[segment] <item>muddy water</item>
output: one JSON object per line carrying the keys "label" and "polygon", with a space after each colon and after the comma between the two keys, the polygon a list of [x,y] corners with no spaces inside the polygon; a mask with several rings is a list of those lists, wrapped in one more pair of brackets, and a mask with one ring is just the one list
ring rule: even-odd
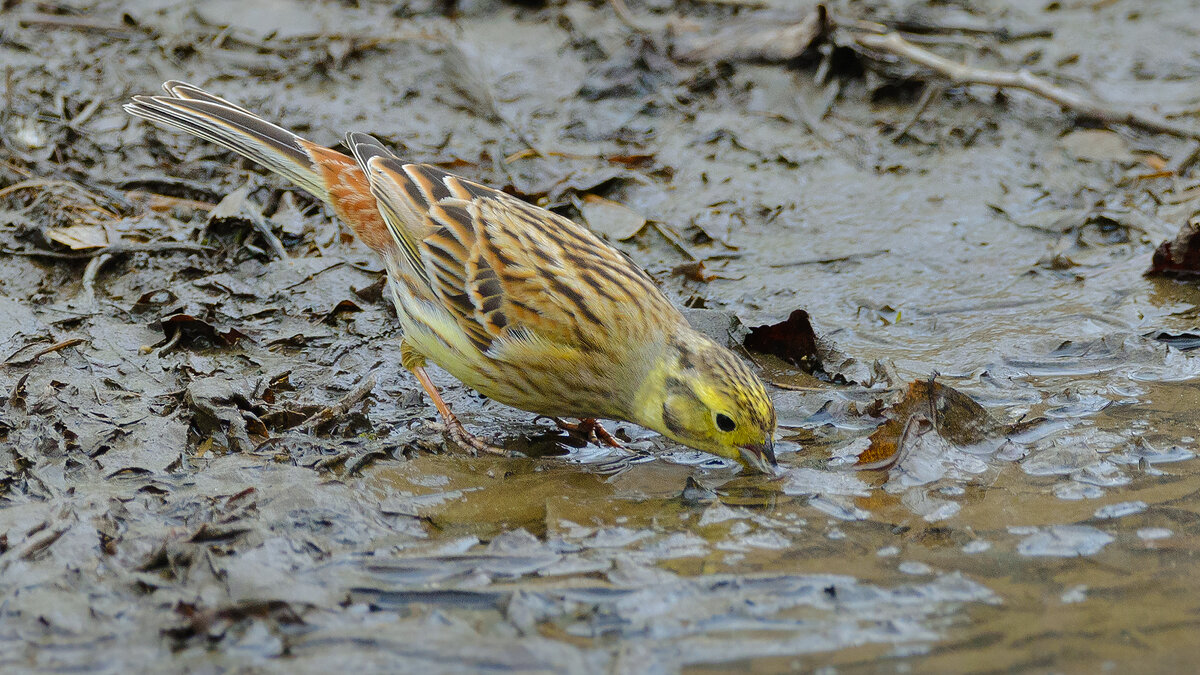
{"label": "muddy water", "polygon": [[[292,671],[299,669],[564,672],[870,672],[1176,670],[1196,658],[1197,362],[1155,336],[1196,331],[1196,284],[1143,278],[1151,250],[1200,208],[1194,176],[1145,178],[1184,147],[1168,137],[1078,129],[1052,104],[981,88],[947,90],[898,141],[888,136],[911,117],[919,92],[836,68],[829,86],[815,84],[815,67],[738,64],[732,71],[674,65],[600,6],[572,3],[537,9],[468,2],[453,23],[422,3],[305,6],[278,0],[268,3],[95,3],[78,6],[84,22],[27,18],[27,3],[5,11],[0,57],[8,66],[0,190],[40,177],[74,182],[5,191],[0,245],[0,422],[0,666],[15,671],[99,670]],[[198,142],[127,120],[117,104],[170,78],[192,80],[329,144],[348,128],[377,134],[415,160],[435,162],[576,215],[574,199],[595,192],[660,223],[620,242],[680,302],[734,313],[750,325],[780,320],[799,307],[846,353],[896,375],[871,389],[822,381],[759,358],[781,416],[779,477],[742,476],[731,466],[624,424],[626,452],[558,442],[544,422],[476,397],[439,371],[433,375],[468,426],[529,455],[521,459],[473,458],[445,449],[431,409],[399,365],[398,334],[387,302],[370,292],[381,267],[309,202],[279,196],[278,183]],[[944,24],[1052,30],[1052,37],[1007,42],[955,35],[937,48],[984,65],[1021,64],[1106,97],[1194,121],[1200,62],[1180,44],[1195,44],[1200,22],[1188,2],[1016,3],[1003,11],[972,3],[854,3],[838,10],[861,18],[922,17]],[[925,446],[885,473],[849,469],[879,419],[859,412],[931,374],[980,401],[1000,424],[1039,420],[982,447]],[[48,250],[47,234],[206,244],[208,249],[121,254],[101,264],[12,253]],[[631,4],[651,35],[714,31],[750,10]],[[279,261],[244,219],[209,223],[210,207],[246,184],[291,256]],[[370,372],[377,384],[368,399],[314,432],[293,430],[304,418],[347,395]],[[671,271],[695,258],[716,278],[699,283]],[[87,341],[29,360],[38,350],[75,337]],[[145,192],[187,200],[152,206]],[[188,327],[173,343],[167,324]]]}

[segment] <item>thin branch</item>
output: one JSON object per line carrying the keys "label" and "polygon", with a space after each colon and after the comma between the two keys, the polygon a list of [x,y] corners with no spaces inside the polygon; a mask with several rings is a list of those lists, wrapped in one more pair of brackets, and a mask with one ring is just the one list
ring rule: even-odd
{"label": "thin branch", "polygon": [[649,29],[640,25],[633,16],[630,10],[624,0],[608,0],[611,6],[617,19],[630,30],[637,33],[643,34],[650,33]]}
{"label": "thin branch", "polygon": [[375,385],[375,379],[373,375],[368,375],[362,382],[338,402],[315,413],[307,419],[296,428],[303,431],[313,431],[328,422],[344,415],[358,402],[366,396]]}
{"label": "thin branch", "polygon": [[279,259],[288,260],[290,257],[282,243],[272,230],[270,224],[256,207],[245,209],[256,231],[267,243],[269,247]]}
{"label": "thin branch", "polygon": [[93,307],[95,304],[95,281],[102,266],[112,259],[112,253],[106,253],[91,259],[85,269],[81,282],[82,286],[80,294],[82,304],[88,307]]}
{"label": "thin branch", "polygon": [[29,365],[35,363],[43,356],[80,344],[88,342],[87,338],[69,338],[38,351],[30,357],[23,359],[15,360],[16,354],[23,350],[19,350],[2,363],[4,365],[12,366]]}
{"label": "thin branch", "polygon": [[77,191],[85,195],[97,203],[103,202],[104,198],[74,182],[66,180],[44,179],[38,178],[23,181],[7,186],[0,190],[0,198],[19,190],[32,189],[58,187],[66,187]]}
{"label": "thin branch", "polygon": [[121,24],[114,23],[88,16],[61,15],[44,13],[32,13],[16,16],[16,22],[23,26],[40,26],[52,28],[58,28],[116,33],[131,33],[136,32],[131,27]]}
{"label": "thin branch", "polygon": [[157,252],[177,250],[198,252],[212,250],[210,247],[188,242],[118,242],[111,245],[74,253],[67,253],[51,251],[25,251],[0,249],[0,253],[11,255],[30,257],[41,257],[57,259],[76,260],[95,258],[99,256],[141,252]]}
{"label": "thin branch", "polygon": [[956,85],[981,85],[1024,90],[1053,102],[1079,115],[1108,125],[1123,124],[1154,132],[1185,138],[1200,139],[1200,130],[1179,125],[1161,116],[1130,109],[1123,109],[1091,99],[1081,94],[1064,89],[1026,70],[1013,72],[972,67],[946,58],[913,44],[895,33],[879,35],[865,33],[853,35],[853,40],[865,49],[892,55],[927,68]]}
{"label": "thin branch", "polygon": [[807,259],[769,265],[770,268],[781,269],[809,265],[818,265],[831,264],[841,262],[856,262],[860,260],[876,257],[890,253],[890,249],[881,249],[867,252],[853,253],[837,257],[814,259]]}
{"label": "thin branch", "polygon": [[1191,166],[1200,158],[1200,140],[1193,139],[1185,147],[1165,168],[1165,171],[1177,176],[1181,176],[1186,173]]}
{"label": "thin branch", "polygon": [[933,99],[942,94],[943,88],[940,84],[930,83],[926,83],[922,92],[921,97],[912,113],[906,122],[888,138],[893,142],[897,142],[910,131],[933,100]]}

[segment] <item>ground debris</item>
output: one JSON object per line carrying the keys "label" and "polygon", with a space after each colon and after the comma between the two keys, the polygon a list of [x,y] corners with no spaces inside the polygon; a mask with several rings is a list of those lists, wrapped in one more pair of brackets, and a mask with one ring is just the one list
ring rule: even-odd
{"label": "ground debris", "polygon": [[744,346],[751,351],[777,356],[785,361],[810,373],[822,368],[817,343],[817,337],[809,318],[808,312],[804,310],[794,310],[785,321],[775,324],[752,327],[745,339]]}
{"label": "ground debris", "polygon": [[778,16],[773,17],[757,16],[752,20],[730,26],[711,36],[698,36],[674,44],[673,55],[680,61],[698,63],[717,61],[786,62],[799,58],[821,40],[828,28],[828,13],[824,4],[819,4],[798,22],[788,23]]}
{"label": "ground debris", "polygon": [[253,621],[263,621],[282,626],[302,626],[304,622],[299,611],[290,603],[279,600],[256,601],[246,600],[225,606],[205,609],[192,603],[179,603],[174,610],[186,621],[181,625],[162,629],[165,635],[177,641],[184,641],[194,637],[206,638],[211,641],[218,641],[224,637],[226,633],[240,624]]}
{"label": "ground debris", "polygon": [[155,323],[163,330],[164,340],[150,347],[159,349],[159,355],[163,354],[176,346],[193,347],[226,347],[235,345],[241,340],[248,340],[249,336],[235,328],[221,328],[181,308],[169,312]]}
{"label": "ground debris", "polygon": [[[845,353],[828,337],[817,333],[812,327],[807,310],[793,310],[785,321],[775,324],[751,327],[743,342],[744,348],[752,352],[775,356],[807,373],[826,379],[836,384],[857,384],[868,387],[879,385],[890,386],[892,381],[891,366],[879,360],[868,364]],[[771,380],[774,385],[787,389],[792,387],[782,380]]]}
{"label": "ground debris", "polygon": [[1150,275],[1193,276],[1200,274],[1200,215],[1195,215],[1187,221],[1173,240],[1163,241],[1153,253],[1150,269],[1146,273]]}
{"label": "ground debris", "polygon": [[[831,5],[822,34],[809,39],[801,22],[818,5],[736,0],[570,3],[415,0],[387,3],[222,0],[210,3],[93,0],[87,3],[3,3],[4,105],[0,115],[0,416],[0,653],[8,670],[74,672],[410,669],[433,672],[661,672],[822,667],[878,653],[915,672],[948,659],[1018,671],[1032,661],[1059,670],[1158,665],[1128,639],[1133,605],[1161,608],[1155,641],[1186,645],[1194,569],[1185,562],[1198,531],[1186,502],[1195,489],[1196,291],[1190,284],[1141,278],[1152,249],[1193,215],[1200,195],[1194,144],[1073,111],[1001,84],[975,84],[922,64],[931,54],[990,74],[1031,72],[1062,90],[1119,101],[1183,127],[1196,123],[1197,55],[1179,47],[1194,27],[1187,0],[1163,0],[1151,9],[1107,0],[990,7],[977,1]],[[344,131],[371,132],[407,162],[425,162],[503,190],[602,232],[688,307],[693,326],[757,364],[778,412],[780,476],[769,480],[630,424],[605,422],[627,449],[538,436],[550,425],[471,391],[434,366],[429,374],[470,431],[526,453],[516,459],[445,452],[435,409],[401,364],[401,336],[382,265],[318,199],[207,141],[128,118],[120,104],[170,77],[188,79],[320,144],[336,147]],[[1033,420],[961,447],[934,413],[900,406],[912,377],[933,370],[995,418]],[[802,305],[815,323],[817,377],[778,357],[746,351],[739,315],[774,324]],[[893,415],[899,459],[888,473],[846,471]],[[1094,523],[1092,515],[1136,500],[1145,510]],[[1106,546],[1078,545],[1084,522],[1113,538]],[[867,49],[892,34],[922,51]]]}
{"label": "ground debris", "polygon": [[865,470],[886,469],[903,462],[906,455],[927,433],[931,433],[958,447],[976,446],[994,436],[1002,428],[982,406],[966,395],[949,386],[939,383],[935,378],[911,381],[902,399],[881,412],[887,420],[870,435],[868,447],[858,457],[854,468]]}

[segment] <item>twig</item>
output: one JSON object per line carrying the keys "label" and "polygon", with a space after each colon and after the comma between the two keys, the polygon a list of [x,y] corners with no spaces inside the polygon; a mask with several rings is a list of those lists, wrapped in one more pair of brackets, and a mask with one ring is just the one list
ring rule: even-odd
{"label": "twig", "polygon": [[451,85],[471,103],[479,107],[470,110],[476,114],[502,124],[539,157],[546,157],[546,153],[528,137],[524,130],[500,110],[495,92],[490,83],[492,78],[481,69],[482,62],[474,56],[474,51],[467,45],[443,40],[446,48],[446,57],[444,63],[444,69]]}
{"label": "twig", "polygon": [[38,351],[29,358],[18,360],[13,360],[16,354],[24,349],[15,352],[2,364],[11,366],[30,365],[37,362],[41,357],[61,350],[69,347],[88,342],[87,338],[71,338],[62,341]]}
{"label": "twig", "polygon": [[17,17],[15,21],[24,26],[39,26],[120,33],[130,33],[134,32],[129,26],[107,22],[86,16],[76,16],[39,13],[33,13]]}
{"label": "twig", "polygon": [[96,278],[102,266],[112,259],[112,254],[106,253],[91,259],[85,269],[82,279],[82,289],[80,293],[82,304],[90,307],[95,305],[95,293],[94,286]]}
{"label": "twig", "polygon": [[156,356],[160,358],[173,349],[179,342],[183,333],[183,329],[176,325],[174,332],[171,337],[157,352]]}
{"label": "twig", "polygon": [[67,123],[68,127],[76,131],[80,131],[80,126],[88,120],[100,107],[104,100],[104,98],[99,97],[92,100],[77,114]]}
{"label": "twig", "polygon": [[644,34],[651,32],[646,28],[637,23],[624,0],[609,0],[610,3],[618,20],[633,32]]}
{"label": "twig", "polygon": [[695,261],[700,259],[686,247],[677,234],[672,231],[664,224],[653,221],[650,221],[650,225],[670,244],[675,248],[689,260]]}
{"label": "twig", "polygon": [[726,7],[737,8],[741,8],[760,9],[768,6],[770,4],[764,0],[691,0],[697,4],[709,4]]}
{"label": "twig", "polygon": [[145,201],[150,211],[161,211],[176,207],[180,207],[206,211],[212,211],[218,205],[213,203],[138,190],[131,190],[124,193],[129,199],[137,201]]}
{"label": "twig", "polygon": [[14,552],[14,557],[25,560],[31,559],[36,555],[55,543],[72,526],[68,526],[59,528],[45,532],[39,536],[29,538],[20,549]]}
{"label": "twig", "polygon": [[887,249],[859,253],[854,253],[832,258],[814,259],[809,259],[769,265],[770,268],[787,268],[817,264],[830,264],[840,262],[848,262],[862,260],[887,254],[891,251]]}
{"label": "twig", "polygon": [[364,380],[337,403],[327,407],[313,414],[296,428],[303,431],[313,431],[328,422],[347,413],[349,409],[368,394],[375,384],[375,379],[373,375],[368,375]]}
{"label": "twig", "polygon": [[50,187],[65,187],[73,189],[82,193],[97,203],[104,201],[104,198],[88,190],[75,182],[65,180],[43,179],[30,179],[10,185],[0,190],[0,197],[4,197],[13,192],[26,189]]}
{"label": "twig", "polygon": [[202,245],[186,242],[118,242],[107,246],[88,250],[77,253],[66,253],[50,251],[24,251],[0,249],[0,253],[11,255],[30,257],[40,257],[70,260],[77,260],[95,258],[100,256],[142,252],[158,252],[174,250],[191,251],[207,251],[213,249]]}
{"label": "twig", "polygon": [[895,30],[907,33],[924,34],[937,34],[958,33],[970,35],[981,35],[994,37],[1002,42],[1009,42],[1040,38],[1053,38],[1053,30],[1048,28],[1010,29],[1006,27],[994,27],[973,26],[965,24],[935,24],[922,21],[902,20],[886,20],[882,22]]}
{"label": "twig", "polygon": [[247,208],[246,210],[256,231],[267,243],[277,257],[283,260],[288,260],[289,256],[281,241],[273,232],[265,217],[255,208]]}
{"label": "twig", "polygon": [[1192,139],[1185,147],[1163,170],[1177,176],[1183,176],[1188,170],[1200,157],[1200,140]]}
{"label": "twig", "polygon": [[895,33],[880,35],[864,33],[853,36],[853,40],[863,48],[902,58],[929,69],[957,85],[981,85],[1024,90],[1053,102],[1084,117],[1096,120],[1107,125],[1123,124],[1154,132],[1186,138],[1200,139],[1200,130],[1178,125],[1163,117],[1128,109],[1120,109],[1059,87],[1026,70],[1014,72],[976,68],[948,59],[911,43]]}
{"label": "twig", "polygon": [[785,62],[798,58],[826,35],[829,27],[828,13],[824,4],[819,4],[798,22],[791,24],[735,24],[714,35],[694,41],[675,55],[680,61],[698,63],[724,60],[735,61]]}
{"label": "twig", "polygon": [[388,453],[381,450],[372,450],[361,454],[354,458],[354,460],[346,463],[345,467],[344,476],[351,476],[357,474],[369,464],[376,460],[383,459],[388,457]]}
{"label": "twig", "polygon": [[940,84],[930,83],[926,83],[916,107],[904,125],[902,126],[889,137],[892,142],[896,142],[910,131],[933,100],[942,93],[943,88]]}

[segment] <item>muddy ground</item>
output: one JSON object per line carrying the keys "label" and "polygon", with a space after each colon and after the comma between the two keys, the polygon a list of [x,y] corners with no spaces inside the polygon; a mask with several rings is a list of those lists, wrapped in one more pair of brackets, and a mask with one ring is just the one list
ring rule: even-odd
{"label": "muddy ground", "polygon": [[[743,22],[796,23],[812,6],[783,1],[631,2],[624,23],[608,3],[392,2],[9,2],[0,11],[0,58],[4,79],[0,140],[0,670],[46,672],[376,670],[570,672],[656,672],[833,668],[845,672],[1166,670],[1197,658],[1197,546],[1196,341],[1196,282],[1144,277],[1153,249],[1200,210],[1200,178],[1168,167],[1189,152],[1186,141],[1124,127],[1100,128],[1032,95],[979,86],[926,90],[922,72],[900,77],[852,51],[815,49],[787,62],[680,62],[679,47]],[[625,452],[560,439],[547,422],[480,398],[437,370],[434,377],[469,428],[526,453],[526,459],[473,458],[444,446],[434,411],[400,363],[395,314],[380,294],[381,264],[310,198],[214,146],[128,118],[119,105],[169,79],[192,81],[329,145],[349,129],[376,134],[411,159],[437,164],[585,221],[642,263],[675,299],[720,333],[734,314],[748,325],[775,323],[801,307],[852,361],[812,376],[771,357],[755,356],[779,408],[781,477],[741,476],[734,467],[624,424]],[[1200,17],[1189,0],[1043,0],[999,3],[899,1],[831,4],[832,15],[907,27],[918,44],[980,67],[1031,69],[1070,89],[1200,126]],[[941,432],[903,438],[906,454],[891,470],[853,471],[851,465],[908,385],[932,377],[982,403],[987,429],[970,443]]]}

